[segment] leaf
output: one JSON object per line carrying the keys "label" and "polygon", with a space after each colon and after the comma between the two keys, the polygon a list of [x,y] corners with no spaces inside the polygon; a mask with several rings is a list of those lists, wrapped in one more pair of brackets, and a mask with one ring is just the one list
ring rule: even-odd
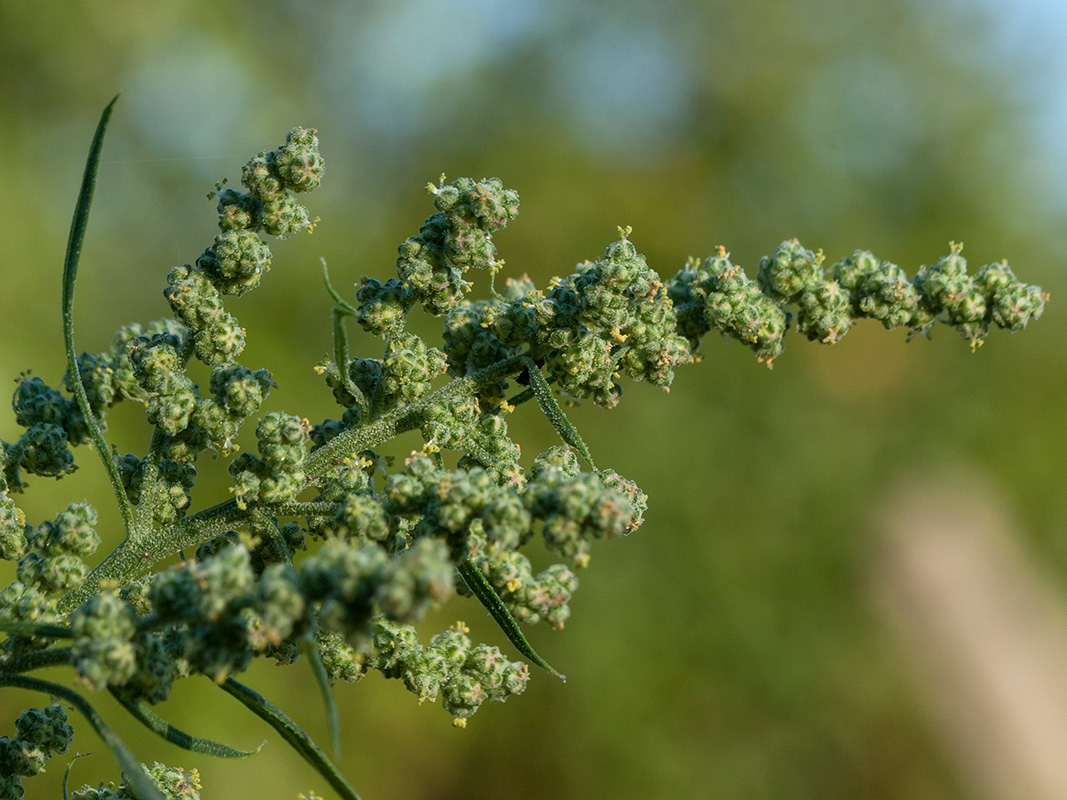
{"label": "leaf", "polygon": [[174,745],[193,752],[223,758],[245,759],[258,753],[266,743],[265,741],[255,750],[245,751],[211,740],[191,735],[173,726],[142,703],[133,703],[120,692],[110,689],[111,693],[130,714],[150,730]]}
{"label": "leaf", "polygon": [[123,778],[132,794],[140,800],[167,800],[142,765],[121,739],[109,728],[94,708],[80,695],[66,687],[56,683],[19,675],[0,675],[0,685],[11,686],[41,692],[66,700],[82,714],[111,751],[122,770]]}
{"label": "leaf", "polygon": [[118,98],[117,94],[103,110],[90,147],[81,187],[72,220],[64,263],[62,291],[62,317],[68,369],[74,394],[99,456],[103,462],[120,508],[126,536],[130,537],[134,520],[132,507],[124,489],[114,456],[91,409],[85,389],[80,377],[73,340],[73,302],[78,265],[92,201],[105,131]]}
{"label": "leaf", "polygon": [[523,355],[522,360],[530,380],[530,388],[537,400],[542,411],[565,443],[572,447],[577,453],[583,457],[592,469],[596,469],[590,451],[575,427],[568,419],[556,400],[548,383],[533,359]]}
{"label": "leaf", "polygon": [[303,639],[301,646],[302,651],[306,657],[322,694],[326,708],[328,726],[334,758],[339,758],[341,753],[340,728],[339,718],[328,676],[316,642],[309,639]]}
{"label": "leaf", "polygon": [[536,665],[544,669],[565,682],[566,678],[537,654],[528,641],[507,607],[481,571],[468,557],[458,567],[458,571],[468,587],[495,620],[508,639],[520,653]]}
{"label": "leaf", "polygon": [[345,800],[361,800],[358,795],[323,752],[297,724],[269,701],[251,689],[232,678],[228,678],[220,687],[273,727],[341,796]]}

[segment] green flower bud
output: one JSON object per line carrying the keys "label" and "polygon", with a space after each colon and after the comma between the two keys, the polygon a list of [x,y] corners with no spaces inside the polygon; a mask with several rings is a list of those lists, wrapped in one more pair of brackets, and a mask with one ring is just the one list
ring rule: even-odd
{"label": "green flower bud", "polygon": [[270,249],[254,232],[247,230],[231,230],[216,236],[213,243],[197,260],[196,265],[205,271],[222,294],[241,295],[257,286],[262,276],[270,267],[272,256]]}
{"label": "green flower bud", "polygon": [[69,448],[66,432],[59,425],[52,423],[36,423],[25,432],[16,445],[19,465],[30,473],[45,477],[56,477],[73,472],[75,468],[73,454]]}
{"label": "green flower bud", "polygon": [[405,402],[415,401],[429,392],[433,380],[445,372],[447,360],[443,352],[427,345],[417,335],[407,332],[402,332],[388,341],[383,364],[382,388],[389,396],[399,398]]}
{"label": "green flower bud", "polygon": [[[12,800],[21,800],[26,795],[21,783],[23,778],[14,774],[6,774],[0,771],[0,797]],[[6,758],[3,754],[7,747],[4,743],[8,737],[0,737],[0,759]]]}
{"label": "green flower bud", "polygon": [[448,210],[454,211],[458,209],[469,212],[477,221],[480,226],[491,232],[501,229],[518,216],[519,198],[518,193],[512,190],[505,190],[499,178],[490,178],[477,182],[467,179],[459,179],[453,183],[456,193],[456,201]]}
{"label": "green flower bud", "polygon": [[317,640],[321,657],[328,676],[332,681],[341,680],[351,683],[357,682],[365,675],[364,654],[350,646],[342,637],[335,634],[319,632],[317,636]]}
{"label": "green flower bud", "polygon": [[224,311],[220,311],[214,319],[205,323],[205,327],[197,332],[194,339],[195,352],[198,359],[208,366],[217,366],[229,364],[244,350],[245,342],[244,329],[240,327],[235,317]]}
{"label": "green flower bud", "polygon": [[797,327],[800,332],[805,334],[809,340],[817,340],[827,344],[837,343],[850,329],[853,315],[850,295],[836,280],[819,283],[814,289],[804,290],[798,299],[799,311],[797,319]]}
{"label": "green flower bud", "polygon": [[168,275],[168,287],[164,290],[164,294],[178,320],[195,331],[199,331],[223,311],[220,292],[204,269],[187,265],[173,268]]}
{"label": "green flower bud", "polygon": [[46,385],[41,378],[23,374],[13,395],[12,404],[17,424],[28,429],[38,423],[47,423],[62,425],[67,415],[64,399],[58,390]]}
{"label": "green flower bud", "polygon": [[373,541],[385,543],[390,540],[394,534],[389,522],[388,516],[381,502],[372,495],[354,492],[347,495],[339,508],[336,520],[331,526],[333,532],[339,536],[350,538],[364,537]]}
{"label": "green flower bud", "polygon": [[71,657],[80,681],[94,691],[99,691],[109,685],[122,686],[137,670],[137,652],[132,640],[136,632],[136,616],[129,604],[115,593],[106,591],[93,597],[71,614],[71,625],[74,635]]}
{"label": "green flower bud", "polygon": [[301,593],[297,574],[289,564],[277,563],[266,566],[256,588],[255,608],[259,617],[260,631],[266,642],[272,645],[277,645],[291,636],[296,626],[304,617],[306,606],[305,598]]}
{"label": "green flower bud", "polygon": [[578,587],[578,578],[566,565],[556,564],[550,566],[538,574],[521,588],[520,595],[522,604],[527,611],[525,616],[532,624],[542,618],[554,629],[561,629],[570,615],[569,601]]}
{"label": "green flower bud", "polygon": [[404,664],[414,659],[422,649],[414,628],[409,625],[396,623],[380,617],[375,620],[371,642],[376,654],[367,665],[379,670],[387,677],[393,678],[401,676]]}
{"label": "green flower bud", "polygon": [[200,800],[199,790],[201,785],[197,771],[193,770],[187,773],[180,768],[172,768],[158,762],[156,762],[148,768],[149,775],[168,800]]}
{"label": "green flower bud", "polygon": [[318,552],[301,563],[299,573],[303,593],[309,600],[320,603],[319,622],[324,630],[341,634],[351,642],[369,635],[376,593],[390,572],[390,561],[384,549],[372,543],[358,545],[330,539]]}
{"label": "green flower bud", "polygon": [[260,214],[260,222],[264,231],[270,235],[284,239],[298,232],[311,229],[312,225],[307,208],[296,202],[289,194],[281,194],[264,202]]}
{"label": "green flower bud", "polygon": [[876,269],[867,275],[861,287],[862,295],[859,300],[858,307],[861,314],[881,321],[886,330],[910,324],[914,318],[919,301],[919,295],[901,268],[890,262],[883,260]]}
{"label": "green flower bud", "polygon": [[[44,623],[61,621],[56,608],[58,598],[57,594],[47,593],[35,585],[24,583],[18,579],[10,583],[0,594],[0,619],[24,622]],[[54,643],[53,639],[42,637],[11,635],[0,646],[0,650],[7,653],[16,653],[44,648]]]}
{"label": "green flower bud", "polygon": [[63,707],[57,704],[43,708],[31,708],[23,711],[16,720],[16,731],[18,738],[37,745],[50,757],[55,753],[61,754],[67,752],[73,740],[73,729],[68,723],[68,717]]}
{"label": "green flower bud", "polygon": [[395,279],[391,279],[383,284],[376,279],[364,277],[356,294],[356,298],[359,303],[357,321],[368,332],[380,336],[385,334],[396,335],[401,331],[414,301],[414,297],[409,287]]}
{"label": "green flower bud", "polygon": [[178,674],[178,642],[175,631],[139,633],[133,637],[138,661],[136,669],[121,688],[121,695],[131,702],[160,703],[167,699],[174,681]]}
{"label": "green flower bud", "polygon": [[761,258],[757,278],[760,288],[773,300],[780,303],[794,300],[805,291],[813,291],[822,281],[821,254],[817,255],[802,247],[797,239],[781,243],[772,256]]}
{"label": "green flower bud", "polygon": [[259,227],[263,204],[260,200],[250,194],[241,193],[232,189],[220,190],[217,195],[218,202],[219,226],[222,231],[241,230],[254,230]]}
{"label": "green flower bud", "polygon": [[26,537],[28,526],[25,519],[25,514],[15,504],[9,495],[9,488],[6,478],[0,472],[0,558],[13,561],[22,557],[25,553],[27,544]]}
{"label": "green flower bud", "polygon": [[295,192],[304,192],[311,191],[318,187],[324,175],[324,161],[319,153],[319,143],[316,130],[296,127],[286,135],[286,144],[269,154],[269,160],[275,174],[281,179],[286,189]]}
{"label": "green flower bud", "polygon": [[1031,321],[1039,318],[1043,310],[1046,297],[1038,287],[1021,283],[1006,263],[985,265],[979,269],[974,278],[975,288],[985,293],[989,307],[989,313],[992,319],[999,327],[1014,331],[1022,330]]}
{"label": "green flower bud", "polygon": [[247,162],[242,169],[242,184],[248,189],[250,194],[260,201],[266,201],[274,198],[284,189],[282,180],[275,170],[267,153],[261,153]]}
{"label": "green flower bud", "polygon": [[556,445],[538,455],[530,469],[531,478],[540,478],[543,474],[555,471],[559,477],[553,476],[544,478],[545,481],[557,481],[563,478],[576,477],[581,471],[577,455],[568,447],[561,445]]}
{"label": "green flower bud", "polygon": [[734,267],[714,276],[705,309],[705,313],[710,325],[752,347],[760,360],[769,364],[783,351],[782,340],[788,325],[788,315],[761,293],[755,283],[748,278],[740,267]]}
{"label": "green flower bud", "polygon": [[835,264],[832,269],[833,279],[845,290],[853,295],[854,303],[858,304],[859,297],[862,293],[862,287],[868,275],[876,271],[881,263],[878,258],[868,251],[856,250],[853,255],[845,258]]}
{"label": "green flower bud", "polygon": [[251,370],[236,364],[232,364],[224,367],[217,367],[212,371],[209,381],[209,387],[211,392],[229,415],[243,419],[251,416],[258,411],[273,386],[277,386],[266,369]]}
{"label": "green flower bud", "polygon": [[[47,755],[36,743],[20,739],[12,739],[4,735],[0,740],[0,768],[6,776],[32,777],[44,771]],[[18,784],[13,797],[22,797],[22,787]]]}
{"label": "green flower bud", "polygon": [[486,507],[482,518],[487,541],[499,547],[508,550],[514,550],[526,544],[532,536],[532,517],[517,495],[508,493],[497,496]]}
{"label": "green flower bud", "polygon": [[375,598],[381,613],[388,619],[399,622],[413,623],[419,621],[433,604],[443,603],[453,592],[454,565],[450,559],[448,546],[440,540],[428,538],[419,538],[397,559],[396,566],[378,588]]}

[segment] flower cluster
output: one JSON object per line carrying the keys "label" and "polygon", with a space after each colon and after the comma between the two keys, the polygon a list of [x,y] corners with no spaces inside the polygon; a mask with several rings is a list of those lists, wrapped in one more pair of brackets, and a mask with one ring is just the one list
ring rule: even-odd
{"label": "flower cluster", "polygon": [[[440,315],[457,306],[470,288],[464,276],[468,268],[490,269],[497,264],[497,251],[491,235],[517,216],[519,201],[517,192],[504,189],[499,179],[491,178],[476,182],[465,177],[446,185],[443,178],[439,185],[426,187],[433,195],[436,212],[427,219],[416,236],[410,238],[401,245],[396,265],[400,284],[410,295],[412,301],[420,303],[429,314]],[[373,315],[364,312],[359,321],[371,330],[378,326]],[[368,296],[361,304],[361,308],[372,300]]]}
{"label": "flower cluster", "polygon": [[407,331],[396,331],[387,337],[382,358],[353,358],[347,364],[347,375],[343,377],[335,364],[328,363],[320,367],[338,402],[347,409],[346,425],[356,425],[367,416],[419,399],[429,392],[433,381],[445,371],[446,357],[439,349],[427,346],[421,338]]}
{"label": "flower cluster", "polygon": [[[194,769],[186,773],[183,769],[170,767],[156,761],[147,770],[147,774],[162,794],[163,800],[199,800],[201,784],[198,772]],[[133,794],[125,783],[117,785],[109,783],[93,787],[85,786],[71,793],[71,800],[138,800],[137,795]]]}
{"label": "flower cluster", "polygon": [[263,502],[278,502],[294,498],[306,486],[306,477],[302,468],[311,442],[307,420],[279,412],[271,412],[264,416],[257,426],[256,435],[260,457],[244,452],[230,464],[230,472],[234,480],[234,491],[240,507],[254,499]]}
{"label": "flower cluster", "polygon": [[435,701],[440,695],[443,707],[461,727],[485,701],[504,702],[509,696],[523,693],[529,678],[529,668],[525,663],[508,661],[496,647],[484,644],[475,645],[467,635],[469,629],[461,622],[432,637],[427,646],[420,645],[414,628],[382,620],[377,623],[373,638],[375,655],[368,660],[367,666],[381,671],[386,677],[403,679],[406,687],[422,701]]}
{"label": "flower cluster", "polygon": [[[78,379],[85,388],[94,417],[106,429],[106,409],[125,398],[145,403],[149,422],[165,437],[164,458],[169,502],[157,515],[160,522],[172,520],[186,509],[196,456],[205,449],[230,452],[239,424],[257,411],[273,385],[267,370],[248,370],[234,361],[244,348],[244,330],[222,304],[222,295],[240,295],[256,287],[271,261],[270,248],[256,235],[259,230],[281,238],[311,227],[306,209],[294,200],[293,193],[315,189],[324,172],[315,131],[294,127],[280,148],[254,157],[244,168],[243,181],[248,193],[217,189],[220,234],[194,263],[173,268],[165,294],[176,318],[146,326],[129,325],[119,331],[109,352],[97,354],[82,353],[78,358]],[[16,443],[1,442],[6,485],[15,492],[24,489],[21,471],[52,478],[74,471],[72,447],[89,441],[88,426],[77,401],[33,376],[23,375],[13,399],[17,422],[27,430]],[[202,398],[198,387],[184,372],[192,355],[213,369],[209,384],[213,396]],[[133,455],[126,457],[123,474],[127,489],[136,496],[144,464]],[[63,381],[69,390],[74,379],[68,372]]]}
{"label": "flower cluster", "polygon": [[[993,325],[1017,331],[1041,314],[1046,295],[1017,280],[1006,264],[986,265],[970,277],[958,248],[910,280],[894,265],[860,251],[826,269],[821,255],[785,241],[751,279],[722,250],[663,281],[638,251],[627,229],[597,257],[540,290],[526,277],[490,285],[489,299],[468,300],[470,268],[500,270],[494,235],[518,215],[518,195],[495,178],[431,184],[434,212],[400,248],[393,279],[361,278],[351,304],[333,289],[334,354],[317,365],[341,410],[341,419],[317,421],[273,410],[259,417],[256,453],[236,453],[240,425],[260,413],[274,385],[270,372],[239,364],[247,335],[222,301],[257,287],[273,261],[261,233],[283,238],[314,225],[295,195],[315,189],[324,174],[315,131],[295,127],[278,149],[258,154],[242,169],[243,192],[216,186],[219,234],[194,263],[172,268],[164,292],[174,318],[120,328],[106,353],[73,355],[61,391],[26,373],[19,379],[12,406],[25,432],[16,443],[0,443],[0,556],[17,562],[17,579],[0,593],[0,683],[55,693],[58,686],[22,674],[44,666],[70,666],[80,689],[110,691],[140,720],[173,741],[214,753],[226,747],[175,732],[145,707],[166,700],[176,679],[205,674],[274,725],[345,797],[355,796],[291,719],[235,680],[259,656],[287,665],[306,657],[320,681],[357,681],[370,669],[400,680],[422,700],[436,700],[461,725],[486,701],[501,702],[525,689],[530,669],[492,646],[473,642],[461,622],[420,642],[416,626],[456,593],[480,601],[522,657],[557,674],[526,641],[519,624],[562,628],[595,540],[620,538],[640,526],[647,503],[642,490],[612,470],[600,469],[559,405],[559,398],[613,407],[621,397],[623,376],[667,389],[677,366],[696,360],[702,338],[713,329],[746,343],[771,364],[792,324],[808,338],[832,344],[864,316],[924,334],[938,321],[955,326],[975,347]],[[122,513],[126,537],[91,571],[84,562],[99,544],[93,507],[79,502],[35,528],[13,502],[26,473],[58,478],[74,469],[73,445],[105,443],[106,411],[124,398],[144,405],[153,434],[145,456],[98,446]],[[21,797],[21,780],[67,746],[29,711],[17,738],[0,741],[0,796]],[[532,398],[564,441],[526,462],[506,417]],[[230,458],[233,497],[192,511],[197,459],[205,451]],[[159,787],[158,797],[197,797],[197,777],[156,764],[140,777]],[[444,320],[441,347],[434,347],[407,327],[415,306]],[[344,321],[349,317],[382,343],[376,353],[350,355]],[[397,465],[380,447],[409,430],[422,434],[422,448]],[[72,795],[81,800],[118,800],[149,789],[83,787]],[[194,358],[210,370],[206,392],[188,373]],[[534,542],[556,562],[536,571],[529,551]],[[179,564],[152,572],[151,565],[176,553]]]}
{"label": "flower cluster", "polygon": [[31,708],[22,712],[16,720],[16,733],[14,737],[0,736],[0,798],[18,800],[24,796],[22,778],[35,776],[44,771],[46,762],[55,755],[67,752],[73,740],[73,728],[67,723],[68,718],[64,709],[57,704],[41,708]]}
{"label": "flower cluster", "polygon": [[[495,483],[482,468],[445,470],[424,454],[411,457],[400,472],[389,476],[380,495],[371,492],[363,469],[345,470],[349,491],[343,492],[334,483],[334,516],[319,518],[312,531],[326,543],[295,566],[291,559],[304,538],[300,526],[289,522],[285,536],[269,524],[260,527],[263,537],[252,550],[236,531],[228,531],[198,549],[196,560],[156,574],[144,588],[126,598],[111,590],[95,594],[70,616],[74,640],[70,660],[83,684],[95,690],[110,686],[132,702],[165,700],[175,676],[202,673],[218,681],[244,670],[256,655],[271,654],[285,660],[309,630],[321,637],[335,636],[331,673],[353,663],[401,676],[425,699],[444,686],[445,709],[462,719],[473,713],[482,698],[500,700],[526,681],[509,674],[482,674],[475,667],[489,651],[466,642],[472,660],[434,657],[447,639],[433,639],[428,649],[382,654],[381,635],[419,622],[433,604],[444,602],[454,591],[456,566],[469,556],[493,584],[515,618],[531,624],[545,618],[552,627],[563,627],[577,580],[570,566],[555,564],[536,574],[519,549],[530,541],[538,521],[547,548],[579,567],[588,564],[588,540],[623,535],[640,525],[644,496],[614,473],[582,473],[571,450],[557,446],[535,461],[524,489]],[[503,670],[500,653],[494,650],[488,663]],[[268,415],[265,419],[286,423],[284,417]]]}
{"label": "flower cluster", "polygon": [[16,506],[8,491],[8,484],[5,476],[0,472],[0,558],[7,560],[17,560],[25,553],[26,543],[27,525],[24,512]]}
{"label": "flower cluster", "polygon": [[[24,533],[22,554],[17,563],[17,578],[0,592],[0,619],[29,623],[57,622],[61,619],[57,606],[59,599],[83,582],[90,569],[83,560],[95,552],[100,540],[95,528],[97,517],[96,510],[84,503],[70,505],[53,520],[44,522],[33,528],[27,525]],[[19,635],[11,637],[0,645],[0,649],[9,653],[46,647],[48,640],[40,637]]]}
{"label": "flower cluster", "polygon": [[1005,262],[984,265],[971,277],[959,245],[952,244],[950,253],[909,279],[901,267],[860,250],[826,269],[822,254],[805,249],[795,240],[783,242],[772,256],[762,258],[754,281],[722,250],[702,262],[692,261],[667,284],[679,322],[679,329],[695,348],[706,333],[713,328],[750,346],[761,361],[771,364],[783,350],[782,340],[794,315],[789,307],[796,305],[796,328],[810,339],[832,344],[840,340],[859,318],[873,318],[888,328],[905,327],[914,333],[928,333],[936,321],[955,327],[974,349],[981,344],[993,325],[1016,332],[1041,316],[1046,298],[1040,288],[1020,282]]}
{"label": "flower cluster", "polygon": [[608,246],[600,259],[580,264],[568,278],[555,281],[547,293],[536,290],[528,279],[507,284],[505,294],[491,301],[467,304],[452,311],[446,322],[444,338],[450,373],[457,376],[472,374],[501,359],[521,353],[528,354],[563,392],[576,399],[591,397],[598,405],[613,406],[622,394],[618,378],[625,375],[666,389],[673,379],[673,367],[691,359],[689,344],[676,331],[677,323],[663,283],[627,237],[630,231],[624,230],[621,239]]}

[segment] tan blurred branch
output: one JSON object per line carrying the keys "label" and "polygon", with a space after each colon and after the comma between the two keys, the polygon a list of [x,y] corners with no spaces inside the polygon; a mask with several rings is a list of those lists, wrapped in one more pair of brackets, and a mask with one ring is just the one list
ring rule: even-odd
{"label": "tan blurred branch", "polygon": [[959,476],[900,486],[888,503],[883,526],[886,547],[875,572],[879,603],[907,648],[939,732],[976,796],[998,799],[1060,800],[1067,797],[1067,614],[1064,599],[1021,551],[990,486]]}

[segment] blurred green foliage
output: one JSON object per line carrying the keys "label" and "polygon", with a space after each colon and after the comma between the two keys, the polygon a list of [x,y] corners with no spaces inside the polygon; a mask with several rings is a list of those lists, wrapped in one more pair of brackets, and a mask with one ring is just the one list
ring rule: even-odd
{"label": "blurred green foliage", "polygon": [[[329,175],[311,205],[322,221],[314,236],[285,241],[261,290],[232,308],[249,332],[245,364],[270,367],[280,385],[271,406],[319,419],[331,413],[330,395],[310,367],[330,349],[329,299],[320,284],[318,258],[326,257],[336,286],[391,274],[396,247],[430,211],[422,186],[439,175],[499,176],[523,196],[521,215],[498,242],[512,275],[527,272],[540,284],[601,253],[622,223],[661,275],[722,244],[750,271],[786,237],[825,251],[830,262],[863,246],[913,272],[961,239],[973,266],[1007,257],[1021,278],[1053,292],[1050,314],[1021,337],[996,332],[975,356],[948,328],[910,344],[868,322],[831,350],[793,338],[771,373],[743,347],[705,343],[705,362],[681,371],[669,398],[638,385],[610,412],[583,405],[572,416],[600,463],[638,481],[652,500],[646,525],[627,540],[596,549],[564,634],[533,630],[534,646],[569,675],[567,685],[537,675],[525,697],[483,713],[463,732],[392,684],[338,687],[345,737],[343,771],[367,798],[540,797],[957,798],[964,790],[931,734],[901,655],[873,612],[869,577],[878,554],[876,500],[894,478],[958,464],[995,480],[1034,551],[1067,580],[1066,490],[1062,480],[1064,361],[1057,297],[1062,281],[1063,211],[1048,203],[1051,181],[1030,146],[1019,87],[1025,64],[1007,61],[994,45],[992,21],[964,2],[743,1],[381,0],[366,3],[199,0],[150,5],[119,2],[0,3],[0,217],[7,221],[0,245],[0,375],[31,368],[53,383],[62,371],[59,294],[62,253],[88,139],[99,110],[118,88],[124,93],[107,142],[83,261],[75,316],[79,349],[101,350],[118,324],[163,316],[161,289],[170,267],[194,259],[213,236],[212,184],[298,124],[319,129]],[[242,765],[191,759],[162,743],[132,738],[139,756],[200,769],[208,796],[290,797],[319,784],[280,741]],[[268,731],[205,685],[179,691],[162,711],[174,724],[248,748]],[[103,471],[84,454],[80,473],[58,484],[34,483],[23,503],[33,523],[86,496],[118,530]],[[326,731],[310,675],[300,666],[246,676],[321,739]],[[530,457],[556,440],[532,408],[512,423]],[[144,449],[138,411],[128,408],[109,434],[121,450]],[[500,638],[475,605],[442,610],[442,621],[462,616],[492,643]],[[103,753],[74,767],[76,783],[115,776]],[[30,697],[8,689],[0,701],[0,726],[9,725]],[[225,480],[199,488],[205,506],[225,492]],[[74,743],[82,751],[101,748],[84,729]],[[3,416],[0,437],[16,437],[14,421]]]}

